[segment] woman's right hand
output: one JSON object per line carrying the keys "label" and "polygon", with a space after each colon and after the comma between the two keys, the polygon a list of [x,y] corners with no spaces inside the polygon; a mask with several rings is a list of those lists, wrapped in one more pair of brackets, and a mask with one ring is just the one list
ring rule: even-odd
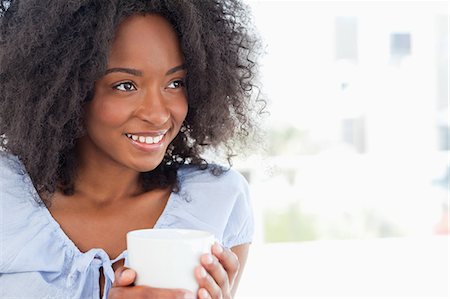
{"label": "woman's right hand", "polygon": [[196,299],[196,296],[191,292],[187,290],[179,289],[169,289],[155,288],[144,286],[133,286],[136,277],[136,273],[134,270],[124,267],[119,267],[115,272],[115,279],[112,287],[109,292],[108,299],[144,298],[149,299]]}

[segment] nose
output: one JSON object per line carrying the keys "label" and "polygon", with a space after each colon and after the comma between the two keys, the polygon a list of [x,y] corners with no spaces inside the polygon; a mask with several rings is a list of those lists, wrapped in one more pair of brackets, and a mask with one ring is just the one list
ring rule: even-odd
{"label": "nose", "polygon": [[144,95],[137,110],[137,116],[142,120],[150,124],[155,127],[160,127],[167,123],[170,117],[170,111],[167,106],[167,102],[164,97],[161,91],[157,87],[147,91]]}

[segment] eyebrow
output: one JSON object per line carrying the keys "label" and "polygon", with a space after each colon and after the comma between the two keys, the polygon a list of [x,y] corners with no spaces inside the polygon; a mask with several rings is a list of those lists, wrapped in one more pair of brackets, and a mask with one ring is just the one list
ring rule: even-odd
{"label": "eyebrow", "polygon": [[181,70],[186,70],[186,66],[183,64],[178,66],[177,66],[170,69],[166,72],[166,75],[169,75]]}
{"label": "eyebrow", "polygon": [[[104,75],[115,72],[120,72],[130,74],[136,76],[143,76],[143,72],[139,70],[130,68],[125,68],[119,67],[117,68],[113,68],[106,70]],[[166,72],[166,75],[169,75],[181,70],[185,70],[186,68],[187,67],[183,64],[178,66],[177,66],[170,69]]]}
{"label": "eyebrow", "polygon": [[136,76],[141,76],[144,74],[140,71],[135,69],[127,68],[112,68],[107,70],[106,70],[104,75],[106,75],[110,73],[117,72],[127,73]]}

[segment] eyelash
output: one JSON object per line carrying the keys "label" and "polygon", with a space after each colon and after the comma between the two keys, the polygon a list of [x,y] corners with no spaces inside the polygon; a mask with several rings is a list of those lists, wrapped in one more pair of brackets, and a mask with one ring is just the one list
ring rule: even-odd
{"label": "eyelash", "polygon": [[174,80],[169,83],[169,85],[173,84],[174,83],[178,83],[181,85],[178,87],[172,88],[174,89],[181,88],[185,87],[185,80],[183,79],[176,79],[178,80]]}
{"label": "eyelash", "polygon": [[[126,92],[127,91],[132,91],[136,90],[136,89],[135,85],[131,82],[127,81],[128,82],[122,82],[117,84],[113,86],[114,89],[118,89],[117,90]],[[131,90],[122,90],[118,88],[120,86],[125,84],[129,84],[131,85],[133,89]]]}
{"label": "eyelash", "polygon": [[[128,91],[132,91],[136,90],[136,88],[133,82],[128,81],[126,82],[122,82],[117,84],[112,87],[117,90],[126,92]],[[172,89],[176,89],[185,87],[185,80],[183,79],[176,79],[178,80],[174,80],[169,83],[169,86],[175,83],[180,84],[178,87],[169,88]],[[119,86],[124,85],[127,84],[131,85],[133,89],[129,90],[131,89],[125,90],[119,89]]]}

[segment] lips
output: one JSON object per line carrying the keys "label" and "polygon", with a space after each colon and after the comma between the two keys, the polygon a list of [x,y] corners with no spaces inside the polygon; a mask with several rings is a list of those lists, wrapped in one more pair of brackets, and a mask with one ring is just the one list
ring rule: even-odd
{"label": "lips", "polygon": [[163,131],[142,132],[128,133],[124,134],[134,147],[142,151],[147,152],[151,152],[158,151],[162,148],[165,141],[165,137],[168,131],[169,130],[161,130]]}
{"label": "lips", "polygon": [[124,135],[132,135],[141,136],[148,137],[146,136],[156,137],[161,135],[165,135],[167,133],[168,129],[164,130],[154,131],[134,132],[129,132]]}
{"label": "lips", "polygon": [[163,139],[164,135],[153,136],[149,136],[130,134],[126,134],[126,136],[136,142],[148,144],[156,144],[160,142]]}

